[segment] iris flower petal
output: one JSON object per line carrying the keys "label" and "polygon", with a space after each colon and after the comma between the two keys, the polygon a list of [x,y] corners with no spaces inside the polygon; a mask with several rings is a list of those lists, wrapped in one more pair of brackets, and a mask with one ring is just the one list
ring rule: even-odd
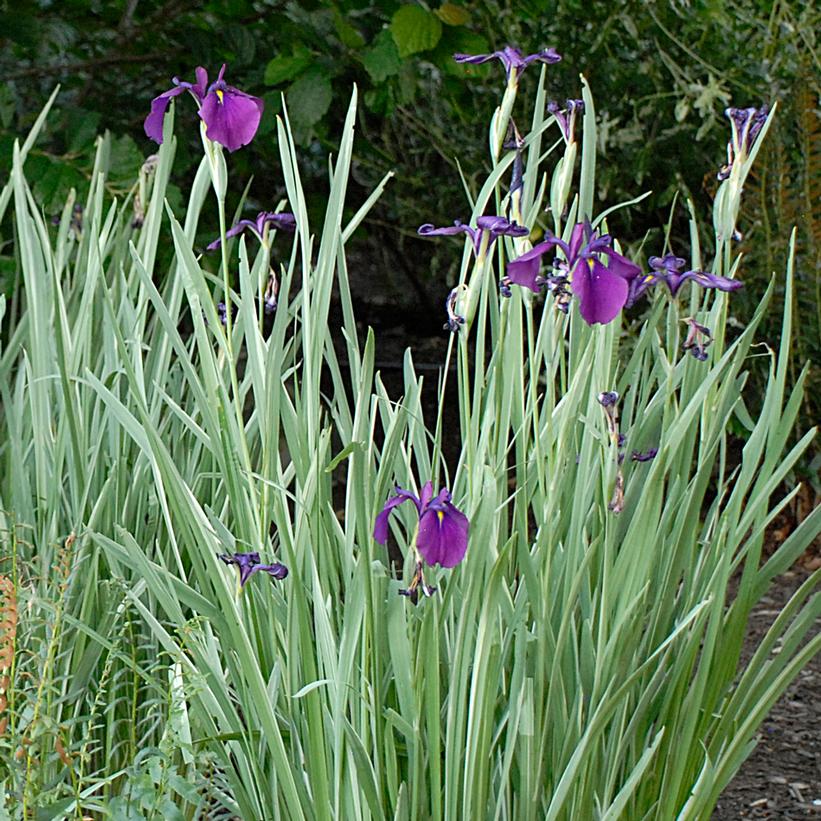
{"label": "iris flower petal", "polygon": [[[388,500],[383,509],[377,517],[374,528],[374,539],[379,543],[383,545],[387,542],[388,534],[388,521],[393,508],[409,500],[413,501],[417,507],[417,511],[421,513],[422,508],[422,504],[419,498],[411,492],[397,486],[395,496]],[[430,483],[428,483],[423,490],[423,496],[427,488]]]}
{"label": "iris flower petal", "polygon": [[540,288],[536,283],[536,279],[539,275],[542,256],[556,246],[560,241],[553,237],[536,245],[530,250],[508,263],[506,270],[506,275],[511,283],[526,287],[535,292],[539,292]]}
{"label": "iris flower petal", "polygon": [[442,510],[429,507],[420,518],[417,540],[417,548],[428,565],[440,564],[444,568],[452,568],[461,562],[465,555],[467,547],[469,526],[467,517],[447,501]]}
{"label": "iris flower petal", "polygon": [[575,266],[572,277],[571,288],[579,300],[579,309],[583,319],[589,324],[607,324],[618,315],[627,300],[629,289],[628,279],[612,272],[595,259],[589,260],[581,259]]}
{"label": "iris flower petal", "polygon": [[152,100],[151,105],[151,110],[144,122],[144,130],[146,135],[151,139],[159,144],[163,142],[163,127],[164,117],[168,107],[172,99],[186,91],[189,84],[177,86],[159,95]]}
{"label": "iris flower petal", "polygon": [[222,145],[232,152],[252,141],[258,129],[264,106],[263,101],[226,84],[223,88],[212,88],[206,96],[198,114],[206,126],[206,134],[209,139]]}

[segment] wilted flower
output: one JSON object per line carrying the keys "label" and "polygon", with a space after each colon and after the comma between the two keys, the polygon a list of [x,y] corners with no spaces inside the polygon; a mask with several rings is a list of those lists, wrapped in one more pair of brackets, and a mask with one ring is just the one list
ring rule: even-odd
{"label": "wilted flower", "polygon": [[719,171],[717,175],[719,180],[724,180],[729,177],[735,162],[739,159],[743,162],[749,154],[768,116],[768,108],[765,104],[757,109],[753,107],[744,109],[730,107],[725,110],[725,115],[730,119],[732,132],[731,139],[727,146],[727,154],[728,162]]}
{"label": "wilted flower", "polygon": [[[216,306],[218,316],[220,321],[222,325],[227,325],[227,310],[226,305],[223,301],[219,301]],[[232,307],[232,320],[234,316],[234,312]]]}
{"label": "wilted flower", "polygon": [[625,437],[619,432],[618,409],[619,394],[615,391],[606,391],[598,394],[597,399],[604,411],[609,437],[616,446],[615,460],[617,468],[616,481],[612,498],[608,506],[611,511],[617,514],[623,510],[624,502],[624,479],[621,466],[624,455],[619,449],[624,445]]}
{"label": "wilted flower", "polygon": [[727,292],[735,291],[743,287],[743,282],[701,271],[693,270],[683,272],[679,271],[685,264],[685,260],[672,254],[668,254],[663,257],[649,257],[649,263],[654,272],[632,279],[626,307],[631,307],[646,290],[657,283],[664,283],[673,298],[686,281],[691,281],[706,289],[715,289]]}
{"label": "wilted flower", "polygon": [[268,573],[273,579],[282,580],[287,576],[289,571],[283,564],[277,563],[268,565],[261,563],[258,551],[248,553],[236,553],[232,555],[218,554],[218,558],[228,565],[233,565],[238,567],[240,588],[244,587],[249,578],[256,572],[261,571]]}
{"label": "wilted flower", "polygon": [[428,565],[438,564],[446,568],[452,568],[461,562],[465,555],[468,541],[469,523],[466,516],[451,503],[451,495],[447,489],[442,489],[434,498],[432,482],[428,481],[422,489],[420,498],[410,491],[397,487],[395,496],[389,499],[376,519],[373,536],[378,543],[385,545],[388,535],[388,522],[391,510],[406,501],[412,501],[417,509],[419,520],[415,542],[416,551]]}
{"label": "wilted flower", "polygon": [[457,312],[457,304],[463,293],[467,291],[467,287],[463,284],[452,289],[447,298],[445,304],[447,316],[447,321],[443,327],[444,330],[449,330],[454,333],[459,331],[461,326],[465,324],[465,317]]}
{"label": "wilted flower", "polygon": [[682,347],[685,351],[689,351],[694,358],[700,361],[704,361],[709,357],[705,350],[712,342],[712,335],[710,329],[698,323],[691,316],[681,320],[688,324],[688,333]]}
{"label": "wilted flower", "polygon": [[264,106],[263,100],[245,93],[223,81],[226,66],[223,65],[215,82],[208,86],[208,73],[203,67],[196,67],[196,83],[183,82],[173,77],[174,87],[153,99],[151,105],[151,111],[144,123],[144,129],[147,136],[158,143],[162,143],[164,116],[171,99],[187,91],[194,97],[199,108],[198,113],[205,126],[208,139],[222,145],[231,152],[251,142],[257,132]]}
{"label": "wilted flower", "polygon": [[276,311],[278,290],[279,285],[276,277],[272,270],[269,277],[263,297],[263,308],[266,315],[271,315]]}
{"label": "wilted flower", "polygon": [[598,394],[598,401],[604,409],[608,430],[611,440],[619,446],[624,443],[619,431],[618,414],[617,404],[619,399],[619,394],[615,391],[606,391]]}
{"label": "wilted flower", "polygon": [[562,58],[552,47],[544,49],[534,54],[523,56],[520,50],[507,45],[504,49],[483,55],[454,54],[454,59],[457,63],[480,64],[497,59],[504,65],[508,81],[515,81],[524,69],[533,62],[537,61],[552,64],[559,62]]}
{"label": "wilted flower", "polygon": [[577,99],[569,99],[565,101],[565,108],[563,111],[556,101],[549,101],[547,107],[547,111],[553,115],[557,121],[562,131],[566,142],[572,142],[575,137],[575,123],[577,114],[584,112],[584,101]]}
{"label": "wilted flower", "polygon": [[658,453],[658,448],[649,448],[646,452],[632,451],[631,458],[632,461],[641,462],[646,462],[652,460]]}
{"label": "wilted flower", "polygon": [[[235,237],[243,232],[249,227],[261,243],[263,241],[266,226],[270,224],[277,230],[292,232],[296,231],[296,221],[293,213],[283,212],[278,213],[263,211],[258,213],[256,220],[244,219],[240,220],[226,232],[226,238]],[[221,241],[218,237],[207,246],[207,250],[215,250],[221,246]]]}
{"label": "wilted flower", "polygon": [[453,226],[436,228],[431,224],[424,224],[417,229],[420,236],[439,236],[454,235],[462,233],[468,234],[472,239],[474,251],[478,256],[484,235],[488,234],[488,245],[492,245],[496,238],[503,235],[515,237],[527,236],[530,232],[527,228],[500,216],[482,216],[477,219],[477,227],[473,228],[457,220]]}
{"label": "wilted flower", "polygon": [[515,151],[509,194],[510,194],[512,211],[511,215],[519,219],[520,212],[519,203],[524,183],[523,178],[523,151],[525,142],[512,119],[508,128],[508,136],[503,145],[504,148]]}
{"label": "wilted flower", "polygon": [[437,588],[426,584],[423,574],[423,566],[421,561],[417,561],[414,575],[408,588],[403,588],[398,591],[400,595],[408,597],[413,604],[417,605],[420,589],[425,597],[430,597],[436,592]]}
{"label": "wilted flower", "polygon": [[617,515],[622,512],[624,507],[624,477],[620,466],[617,473],[613,494],[607,508]]}
{"label": "wilted flower", "polygon": [[[595,323],[606,324],[615,318],[627,302],[630,281],[640,274],[640,268],[611,247],[612,239],[609,235],[600,235],[587,222],[574,225],[569,244],[552,235],[529,251],[508,263],[504,284],[516,284],[538,293],[541,286],[551,281],[539,276],[542,256],[558,246],[562,251],[566,260],[554,262],[554,268],[559,271],[560,285],[569,282],[571,290],[579,300],[579,310],[584,320],[591,325]],[[602,255],[608,257],[606,266],[599,260]]]}

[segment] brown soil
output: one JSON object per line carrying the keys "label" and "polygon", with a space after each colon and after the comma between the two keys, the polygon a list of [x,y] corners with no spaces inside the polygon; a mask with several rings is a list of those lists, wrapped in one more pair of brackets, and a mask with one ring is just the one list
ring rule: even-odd
{"label": "brown soil", "polygon": [[[775,819],[787,821],[810,818],[821,819],[821,655],[817,655],[801,673],[772,709],[757,735],[757,746],[722,795],[712,817],[714,821],[731,821],[735,819]],[[742,661],[749,659],[776,616],[819,561],[818,555],[807,554],[802,563],[780,577],[752,613]]]}

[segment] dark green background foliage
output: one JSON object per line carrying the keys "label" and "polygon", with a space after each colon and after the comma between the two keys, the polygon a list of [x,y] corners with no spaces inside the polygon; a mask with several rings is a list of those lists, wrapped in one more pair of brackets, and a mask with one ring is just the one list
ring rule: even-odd
{"label": "dark green background foliage", "polygon": [[[248,210],[271,208],[282,195],[273,118],[285,93],[293,128],[305,150],[318,208],[322,205],[328,151],[333,151],[353,82],[359,86],[362,101],[352,202],[356,202],[392,167],[398,173],[353,249],[363,293],[429,317],[432,331],[441,323],[438,309],[459,256],[450,244],[421,241],[414,231],[423,222],[442,224],[468,215],[459,167],[472,187],[487,171],[487,123],[502,90],[501,66],[458,67],[451,59],[453,51],[482,52],[514,43],[526,51],[554,45],[564,60],[548,69],[551,97],[579,97],[579,72],[586,74],[594,93],[601,122],[600,198],[609,205],[652,189],[650,199],[614,218],[613,231],[641,258],[663,252],[665,225],[670,221],[672,251],[689,256],[687,216],[681,201],[670,211],[676,191],[691,195],[709,231],[709,207],[729,132],[723,108],[779,102],[781,109],[747,189],[741,230],[748,253],[741,272],[747,288],[732,298],[738,321],[743,324],[773,271],[782,271],[790,227],[799,228],[797,353],[818,363],[821,303],[818,274],[821,245],[821,129],[819,118],[818,6],[811,2],[574,0],[563,2],[402,3],[349,0],[296,3],[240,0],[150,3],[135,0],[6,0],[0,4],[0,68],[6,81],[0,88],[0,164],[9,167],[12,141],[33,119],[58,81],[63,89],[44,144],[30,158],[28,167],[45,208],[57,214],[71,186],[82,190],[90,174],[93,138],[103,128],[116,135],[111,160],[113,193],[126,193],[151,145],[141,130],[151,97],[169,87],[172,75],[190,79],[197,64],[214,73],[227,61],[227,81],[266,99],[266,115],[254,145],[231,156],[236,197],[253,174]],[[177,183],[183,186],[201,154],[194,105],[180,97],[176,132],[180,141]],[[523,127],[539,69],[533,66],[524,77],[518,111]],[[0,276],[14,269],[10,244],[0,247]],[[770,344],[777,344],[777,321],[763,330]],[[807,418],[818,418],[818,398],[810,398]],[[6,275],[5,291],[15,287]]]}

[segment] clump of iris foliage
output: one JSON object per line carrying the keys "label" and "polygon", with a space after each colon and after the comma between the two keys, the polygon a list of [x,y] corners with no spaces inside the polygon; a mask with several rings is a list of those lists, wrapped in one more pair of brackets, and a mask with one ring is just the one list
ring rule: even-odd
{"label": "clump of iris foliage", "polygon": [[[376,340],[356,326],[344,247],[388,181],[343,222],[358,100],[354,91],[337,156],[330,158],[327,208],[323,225],[310,225],[287,113],[275,125],[288,200],[230,229],[225,202],[231,155],[253,136],[261,106],[222,79],[180,82],[156,99],[145,131],[161,144],[124,202],[104,195],[110,142],[100,139],[90,194],[80,209],[70,197],[57,226],[49,225],[26,180],[26,160],[48,111],[14,152],[12,176],[0,195],[0,215],[13,208],[13,237],[24,291],[1,310],[4,340],[0,363],[3,436],[0,482],[0,796],[5,817],[197,818],[220,808],[246,819],[400,818],[704,818],[753,746],[756,731],[773,702],[821,645],[809,632],[821,611],[818,570],[797,592],[746,665],[738,661],[750,610],[820,530],[818,509],[764,562],[764,529],[795,494],[773,495],[812,440],[813,430],[786,452],[805,378],[787,388],[792,302],[786,298],[779,350],[752,347],[775,286],[766,289],[751,323],[733,336],[727,329],[728,309],[745,269],[733,246],[742,187],[775,112],[733,109],[730,151],[712,215],[691,212],[690,248],[647,248],[648,261],[624,257],[606,222],[642,198],[593,213],[597,139],[594,97],[582,79],[581,101],[555,102],[547,94],[552,48],[526,57],[509,49],[461,61],[502,60],[508,79],[488,133],[492,171],[457,225],[435,228],[459,215],[437,214],[419,231],[464,244],[459,282],[440,284],[450,341],[433,417],[423,412],[422,381],[407,350],[402,394],[390,396],[374,367]],[[176,149],[171,101],[185,90],[197,101],[205,152],[181,214],[164,201]],[[752,419],[745,406],[746,366],[756,353],[770,361],[760,416]],[[205,208],[217,210],[221,236],[203,256],[191,246]],[[519,74],[531,62],[544,62],[535,101],[517,100]],[[636,339],[621,335],[622,316],[641,300],[650,309]],[[732,420],[748,429],[740,464],[729,460],[727,430]],[[457,406],[461,448],[453,460],[443,456],[452,418],[445,406]],[[700,237],[713,226],[715,258],[702,259]],[[170,269],[155,264],[160,244],[175,249]],[[329,321],[333,293],[341,304],[342,328]],[[778,278],[791,294],[793,253]]]}

